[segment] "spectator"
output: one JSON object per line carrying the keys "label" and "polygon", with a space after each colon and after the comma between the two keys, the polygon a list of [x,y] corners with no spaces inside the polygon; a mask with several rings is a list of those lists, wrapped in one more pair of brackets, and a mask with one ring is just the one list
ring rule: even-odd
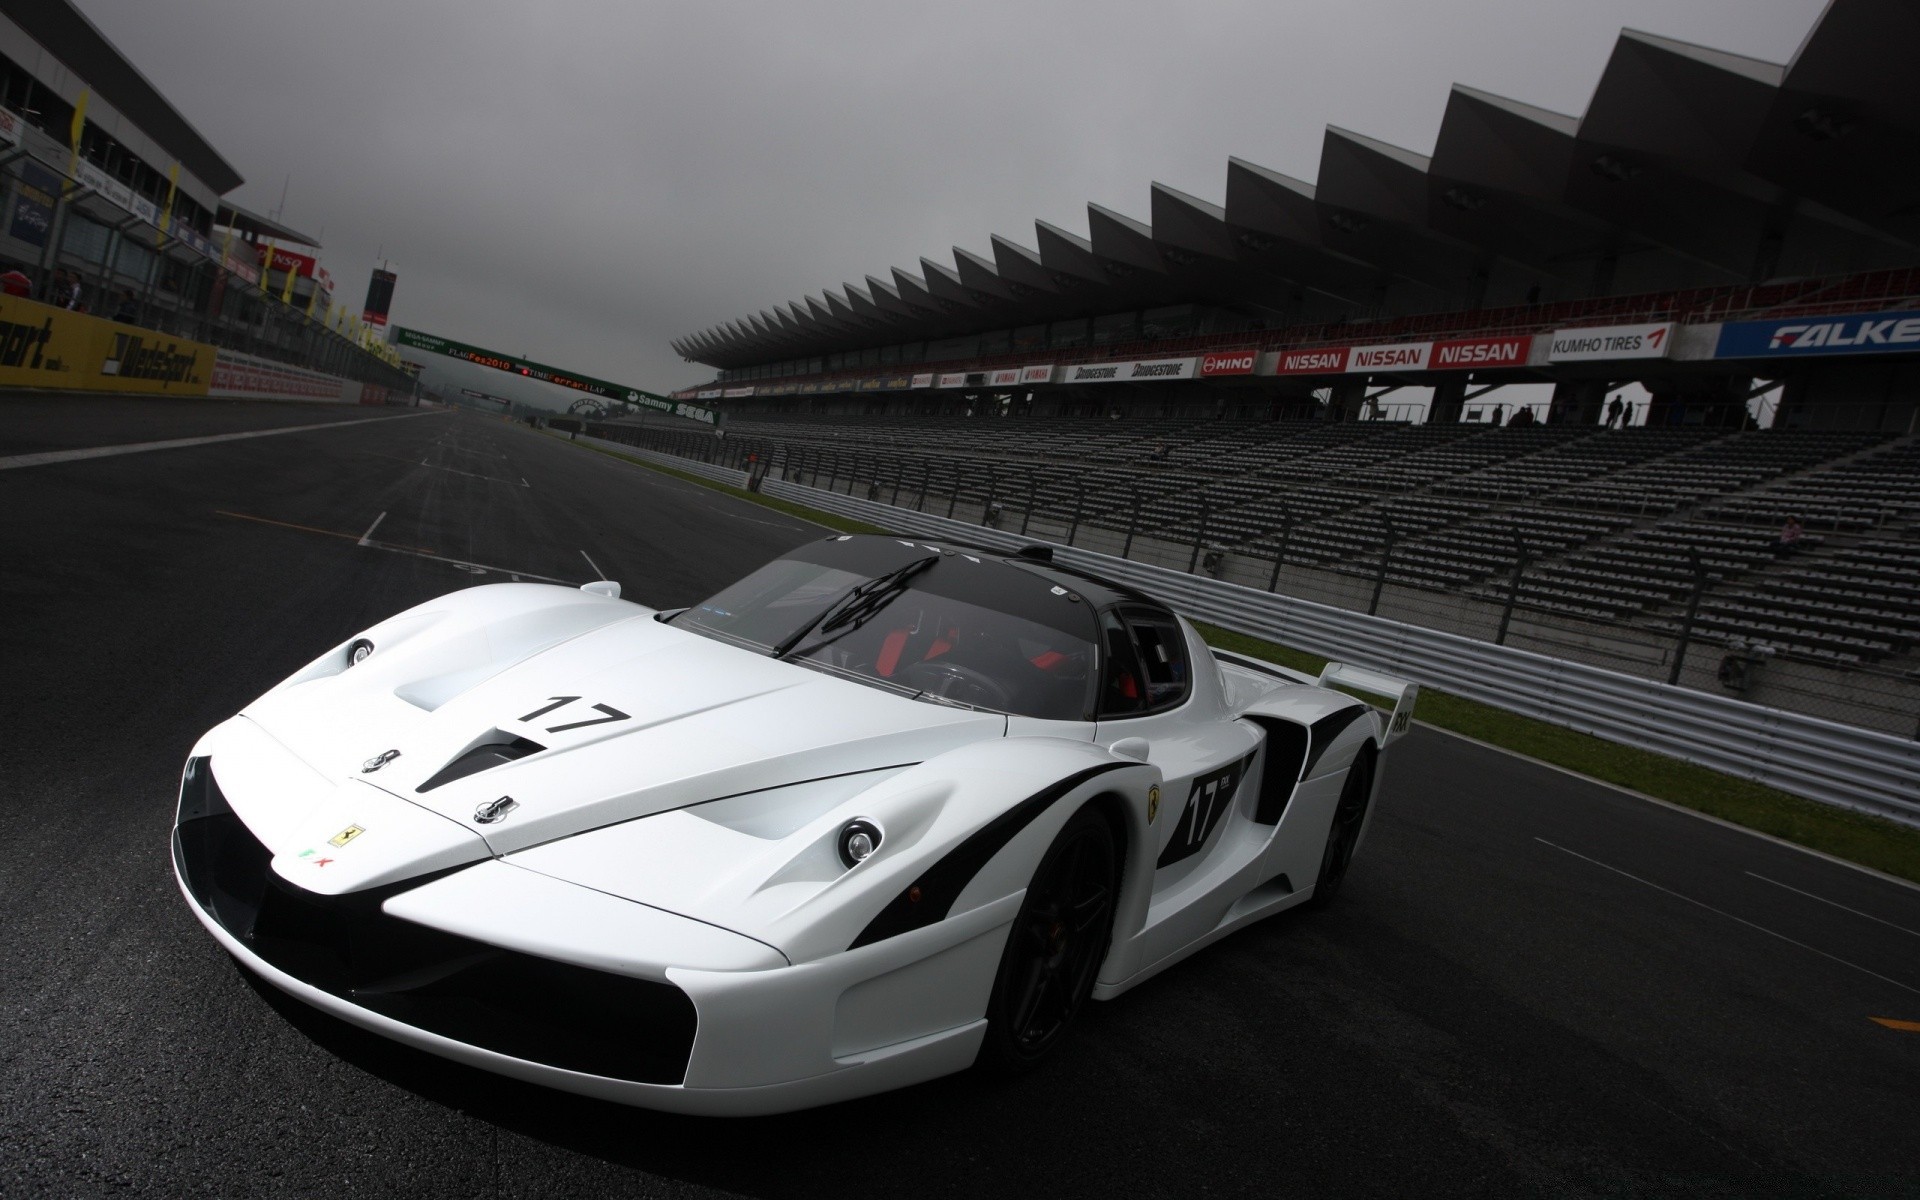
{"label": "spectator", "polygon": [[1775,546],[1775,555],[1782,558],[1790,556],[1796,552],[1802,536],[1802,526],[1797,516],[1789,515],[1783,524]]}
{"label": "spectator", "polygon": [[1615,427],[1620,421],[1623,409],[1623,402],[1620,396],[1616,395],[1610,401],[1607,407],[1604,426],[1610,428]]}
{"label": "spectator", "polygon": [[139,302],[134,293],[129,289],[123,289],[112,319],[117,322],[133,324],[138,323],[139,313]]}
{"label": "spectator", "polygon": [[1526,406],[1519,406],[1508,422],[1508,427],[1524,427],[1531,426],[1536,422],[1531,408]]}

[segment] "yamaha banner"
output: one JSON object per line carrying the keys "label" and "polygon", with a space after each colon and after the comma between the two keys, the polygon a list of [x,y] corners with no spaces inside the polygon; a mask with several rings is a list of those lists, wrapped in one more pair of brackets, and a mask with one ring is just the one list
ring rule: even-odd
{"label": "yamaha banner", "polygon": [[1851,354],[1902,353],[1920,350],[1920,312],[1886,312],[1838,317],[1812,317],[1787,320],[1732,322],[1722,326],[1715,353],[1717,359],[1767,358]]}

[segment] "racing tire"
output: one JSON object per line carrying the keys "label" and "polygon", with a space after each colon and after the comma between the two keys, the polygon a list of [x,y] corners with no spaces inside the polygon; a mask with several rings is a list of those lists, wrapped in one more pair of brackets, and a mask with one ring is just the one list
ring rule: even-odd
{"label": "racing tire", "polygon": [[1339,893],[1358,842],[1372,794],[1376,774],[1378,750],[1370,740],[1361,747],[1348,771],[1329,830],[1313,891],[1303,907],[1318,909],[1327,907]]}
{"label": "racing tire", "polygon": [[1040,861],[1009,933],[988,1003],[986,1032],[976,1064],[990,1073],[1013,1076],[1035,1067],[1057,1049],[1078,1011],[1084,1007],[1111,943],[1120,874],[1118,841],[1112,827],[1091,803],[1071,817]]}

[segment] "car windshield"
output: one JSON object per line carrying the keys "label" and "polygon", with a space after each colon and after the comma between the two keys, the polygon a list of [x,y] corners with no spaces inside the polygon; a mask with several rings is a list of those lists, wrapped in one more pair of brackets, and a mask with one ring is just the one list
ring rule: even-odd
{"label": "car windshield", "polygon": [[775,561],[670,620],[677,627],[920,699],[1046,719],[1086,719],[1097,674],[1096,618],[1083,598],[1029,571],[978,556],[885,538],[850,538],[811,543]]}

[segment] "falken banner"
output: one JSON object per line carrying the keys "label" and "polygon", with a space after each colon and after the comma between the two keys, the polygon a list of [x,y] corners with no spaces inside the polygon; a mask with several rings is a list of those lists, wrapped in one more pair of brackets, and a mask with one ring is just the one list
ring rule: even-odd
{"label": "falken banner", "polygon": [[[716,424],[719,416],[712,410],[676,401],[664,396],[579,374],[404,327],[393,326],[391,341],[394,346],[435,353],[597,396],[669,413],[709,424]],[[711,395],[716,399],[720,393],[716,388]],[[701,392],[701,398],[708,398],[708,392]]]}
{"label": "falken banner", "polygon": [[1721,327],[1715,354],[1716,359],[1737,359],[1897,353],[1920,351],[1920,312],[1904,311],[1841,316],[1727,323]]}

